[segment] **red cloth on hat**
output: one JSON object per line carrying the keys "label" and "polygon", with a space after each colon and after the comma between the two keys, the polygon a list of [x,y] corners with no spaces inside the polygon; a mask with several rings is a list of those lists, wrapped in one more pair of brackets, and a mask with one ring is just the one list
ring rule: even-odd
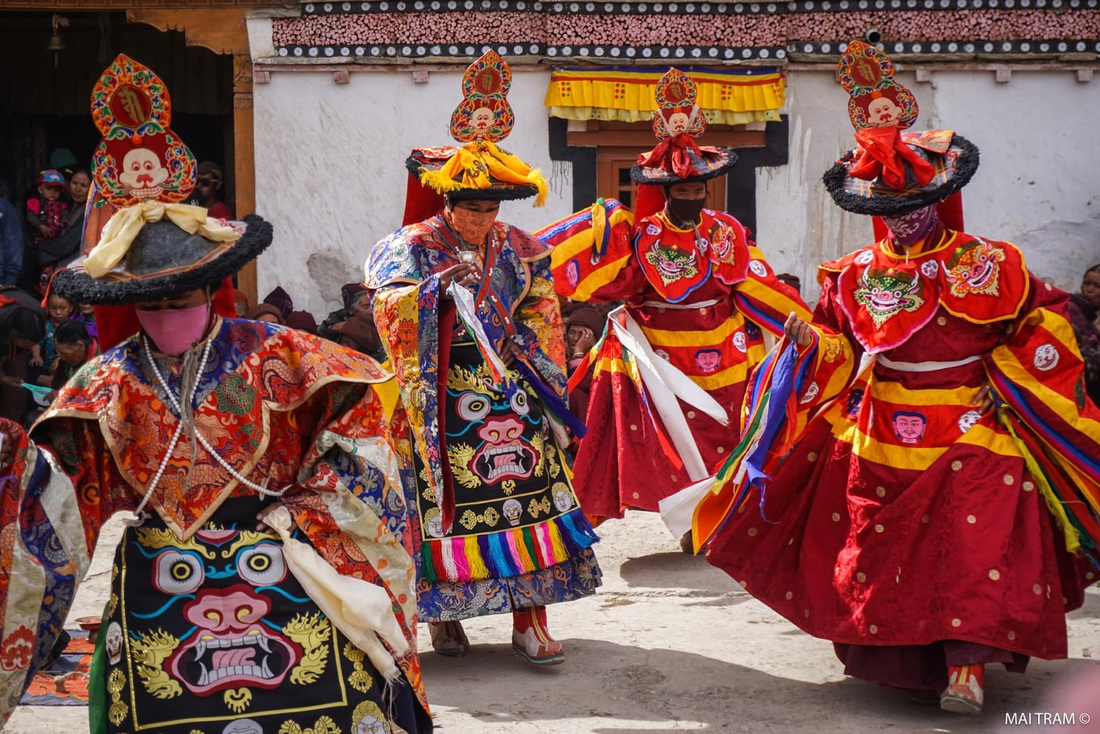
{"label": "red cloth on hat", "polygon": [[660,141],[649,153],[640,155],[638,161],[639,165],[646,168],[654,168],[673,173],[681,179],[687,179],[698,174],[697,173],[688,154],[689,150],[695,152],[697,156],[701,157],[701,151],[693,136],[685,133]]}
{"label": "red cloth on hat", "polygon": [[893,189],[903,189],[905,182],[905,173],[902,159],[910,163],[918,184],[922,186],[927,185],[935,175],[934,167],[902,141],[899,129],[895,126],[881,128],[864,128],[856,131],[855,138],[861,147],[859,158],[849,172],[850,176],[864,180],[873,180],[881,176],[885,184]]}

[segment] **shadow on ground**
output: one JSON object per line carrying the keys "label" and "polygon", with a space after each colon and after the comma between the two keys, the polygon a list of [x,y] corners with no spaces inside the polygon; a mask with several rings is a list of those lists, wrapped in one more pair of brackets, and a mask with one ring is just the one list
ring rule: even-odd
{"label": "shadow on ground", "polygon": [[[962,732],[996,730],[1005,720],[1005,711],[1034,711],[1048,692],[1086,673],[1100,671],[1098,663],[1081,659],[1053,662],[1035,661],[1027,676],[1009,674],[1000,668],[989,671],[987,711],[982,717],[963,717],[909,702],[903,693],[852,679],[812,683],[766,673],[754,668],[679,651],[626,646],[593,639],[563,639],[569,655],[566,665],[536,670],[518,658],[507,645],[477,645],[466,658],[446,659],[429,652],[422,657],[428,693],[433,706],[461,711],[486,725],[512,722],[545,723],[545,731],[625,732],[630,731],[717,731],[782,732],[786,731],[849,732],[880,730],[887,720],[891,731]],[[446,713],[436,717],[446,729]],[[833,660],[838,676],[841,665]]]}

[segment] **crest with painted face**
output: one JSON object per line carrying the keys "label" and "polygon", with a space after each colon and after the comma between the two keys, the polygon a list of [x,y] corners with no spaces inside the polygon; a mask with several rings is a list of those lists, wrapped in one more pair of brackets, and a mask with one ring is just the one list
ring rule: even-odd
{"label": "crest with painted face", "polygon": [[463,100],[454,111],[451,118],[450,129],[453,138],[461,142],[498,142],[509,135],[514,125],[514,114],[507,97],[511,82],[510,66],[495,52],[490,50],[467,69],[462,80]]}
{"label": "crest with painted face", "polygon": [[675,69],[671,69],[662,76],[656,87],[655,96],[658,110],[653,119],[653,131],[657,138],[662,140],[684,134],[697,137],[705,131],[706,125],[701,109],[696,105],[697,89],[694,83],[687,74]]}
{"label": "crest with painted face", "polygon": [[875,47],[854,39],[849,44],[838,65],[838,77],[841,84],[851,97],[847,106],[854,129],[874,128],[895,126],[901,130],[911,126],[918,116],[919,110],[915,97],[909,89],[895,81],[895,68],[888,56]]}
{"label": "crest with painted face", "polygon": [[192,153],[170,128],[171,104],[168,91],[162,80],[151,70],[125,55],[119,55],[100,77],[92,93],[91,108],[93,120],[104,137],[93,155],[94,178],[99,193],[113,206],[122,207],[153,200],[171,203],[185,200],[195,186],[195,161]]}

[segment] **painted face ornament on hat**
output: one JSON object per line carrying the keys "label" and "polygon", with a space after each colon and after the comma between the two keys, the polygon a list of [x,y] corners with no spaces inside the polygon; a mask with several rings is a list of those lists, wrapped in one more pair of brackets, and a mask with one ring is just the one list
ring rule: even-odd
{"label": "painted face ornament on hat", "polygon": [[271,243],[271,227],[259,217],[246,217],[247,228],[207,217],[207,209],[183,204],[195,187],[195,157],[171,128],[171,100],[163,81],[150,69],[124,55],[119,55],[99,78],[91,97],[92,118],[104,137],[93,155],[93,177],[98,195],[116,211],[103,229],[99,242],[83,260],[59,274],[55,284],[61,294],[81,303],[116,304],[155,301],[215,284],[236,272]]}
{"label": "painted face ornament on hat", "polygon": [[660,79],[655,89],[655,100],[658,108],[652,123],[653,131],[659,142],[653,150],[639,156],[637,164],[631,169],[631,179],[640,184],[656,184],[663,185],[707,180],[723,174],[736,163],[737,155],[727,149],[699,145],[696,140],[706,129],[705,115],[696,103],[697,87],[689,75],[676,69],[670,69]]}
{"label": "painted face ornament on hat", "polygon": [[[898,220],[902,216],[944,201],[967,184],[978,166],[978,149],[951,130],[909,131],[920,111],[911,91],[896,81],[894,65],[887,55],[875,47],[854,39],[847,46],[838,64],[838,78],[849,96],[848,111],[858,146],[846,154],[822,177],[827,189],[840,207],[854,213],[894,218],[900,230],[918,232],[927,228],[927,218],[919,216]],[[951,227],[957,229],[956,223],[944,221]]]}
{"label": "painted face ornament on hat", "polygon": [[462,80],[463,99],[451,114],[450,131],[453,138],[464,145],[458,148],[428,148],[415,151],[407,164],[422,185],[441,195],[447,195],[452,199],[508,200],[536,196],[536,206],[542,206],[548,193],[548,184],[539,170],[533,169],[512,153],[497,147],[497,143],[509,135],[514,125],[514,113],[507,97],[511,83],[510,66],[495,51],[489,51],[467,68]]}

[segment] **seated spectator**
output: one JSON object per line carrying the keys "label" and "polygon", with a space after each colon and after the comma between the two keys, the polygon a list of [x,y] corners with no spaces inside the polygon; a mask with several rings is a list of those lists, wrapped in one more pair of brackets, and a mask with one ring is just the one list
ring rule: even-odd
{"label": "seated spectator", "polygon": [[39,368],[35,378],[36,383],[47,387],[52,381],[52,375],[56,371],[58,358],[54,338],[57,328],[68,321],[73,313],[73,305],[69,300],[51,292],[47,298],[47,313],[48,319],[45,326],[45,333],[40,343],[32,347],[31,368]]}
{"label": "seated spectator", "polygon": [[190,202],[206,208],[208,212],[208,216],[217,219],[233,220],[234,216],[232,211],[222,199],[224,195],[223,189],[224,179],[222,168],[217,164],[211,161],[202,161],[197,168],[196,187]]}
{"label": "seated spectator", "polygon": [[329,313],[317,330],[319,335],[329,340],[339,342],[339,336],[332,330],[335,325],[345,321],[358,313],[366,312],[373,317],[371,292],[361,283],[356,282],[346,284],[341,288],[342,308]]}
{"label": "seated spectator", "polygon": [[44,337],[44,319],[35,299],[24,292],[13,288],[0,290],[0,416],[25,425],[32,406],[31,395],[22,385],[28,378],[31,349]]}
{"label": "seated spectator", "polygon": [[98,329],[94,306],[85,303],[83,304],[78,304],[76,311],[71,318],[83,324],[89,335],[94,339],[98,339]]}
{"label": "seated spectator", "polygon": [[384,362],[387,358],[386,354],[373,319],[373,314],[360,312],[353,315],[347,319],[332,326],[331,330],[337,338],[332,340],[341,345],[370,356],[380,362]]}
{"label": "seated spectator", "polygon": [[39,241],[37,245],[37,257],[38,265],[47,280],[55,270],[67,266],[80,254],[86,208],[91,185],[91,175],[86,169],[78,168],[73,172],[68,184],[68,191],[72,204],[65,218],[60,234],[53,238]]}
{"label": "seated spectator", "polygon": [[316,320],[312,313],[302,310],[296,310],[291,312],[286,321],[286,325],[290,328],[305,332],[313,335],[317,335],[318,329]]}
{"label": "seated spectator", "polygon": [[262,301],[262,303],[274,306],[280,313],[280,323],[285,323],[294,309],[293,301],[289,294],[280,286],[276,286]]}
{"label": "seated spectator", "polygon": [[54,336],[55,347],[59,358],[58,368],[54,372],[51,388],[56,391],[65,385],[80,367],[99,353],[98,345],[95,339],[90,335],[82,322],[74,320],[70,320],[58,326]]}
{"label": "seated spectator", "polygon": [[17,282],[22,266],[24,247],[23,229],[21,219],[15,206],[9,201],[10,191],[6,182],[0,178],[0,286],[13,286]]}
{"label": "seated spectator", "polygon": [[281,324],[285,323],[282,315],[278,308],[266,303],[262,303],[246,311],[244,318],[249,320],[262,321],[270,323]]}
{"label": "seated spectator", "polygon": [[1093,403],[1100,406],[1100,320],[1100,263],[1091,267],[1084,273],[1080,293],[1071,294],[1068,308],[1070,321],[1074,328],[1085,365],[1085,374],[1086,390]]}

